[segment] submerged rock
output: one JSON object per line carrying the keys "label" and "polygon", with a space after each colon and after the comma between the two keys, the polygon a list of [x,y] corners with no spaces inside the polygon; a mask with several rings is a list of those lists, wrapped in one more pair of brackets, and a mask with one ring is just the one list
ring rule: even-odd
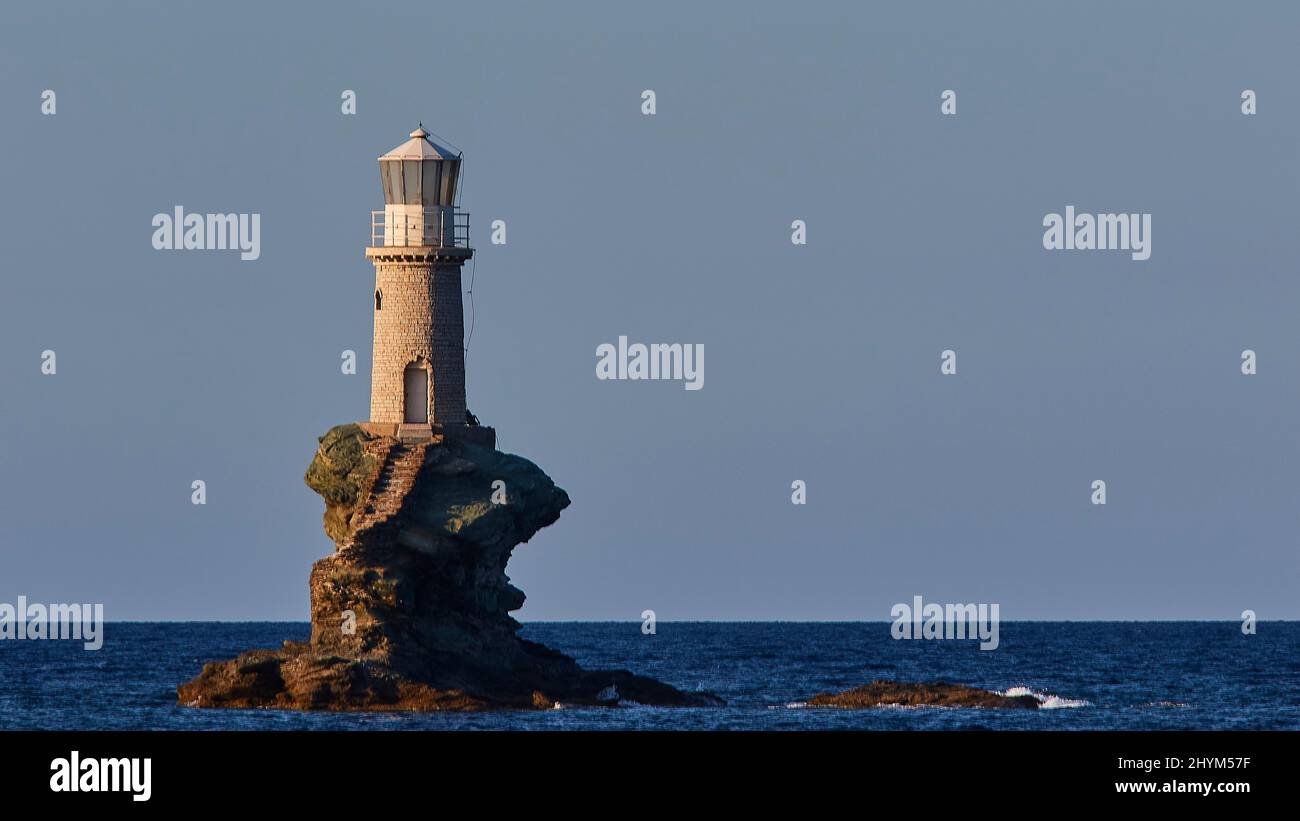
{"label": "submerged rock", "polygon": [[497,708],[549,709],[559,704],[608,705],[619,701],[666,706],[711,706],[723,703],[711,694],[686,692],[624,670],[588,671],[563,654],[517,636],[520,624],[509,614],[524,604],[524,592],[511,585],[505,571],[512,550],[558,518],[571,501],[534,463],[482,444],[441,436],[413,444],[371,434],[359,425],[342,425],[324,435],[304,480],[327,502],[323,526],[338,550],[314,565],[310,577],[312,635],[309,644],[286,642],[282,649],[249,651],[232,660],[207,664],[198,678],[177,687],[181,703],[199,707],[268,707],[334,710],[475,710]]}
{"label": "submerged rock", "polygon": [[885,706],[921,706],[1037,709],[1041,704],[1033,695],[1007,696],[991,691],[943,682],[916,683],[876,680],[865,685],[835,694],[825,693],[814,696],[806,702],[808,707],[828,707],[858,709]]}

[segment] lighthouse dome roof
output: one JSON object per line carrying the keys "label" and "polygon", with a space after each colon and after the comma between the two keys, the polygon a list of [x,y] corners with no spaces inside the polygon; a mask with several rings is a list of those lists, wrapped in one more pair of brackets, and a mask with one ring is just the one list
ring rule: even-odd
{"label": "lighthouse dome roof", "polygon": [[431,139],[429,134],[421,127],[410,133],[410,139],[378,158],[382,161],[396,160],[407,161],[416,161],[453,160],[459,158],[460,153],[436,143]]}

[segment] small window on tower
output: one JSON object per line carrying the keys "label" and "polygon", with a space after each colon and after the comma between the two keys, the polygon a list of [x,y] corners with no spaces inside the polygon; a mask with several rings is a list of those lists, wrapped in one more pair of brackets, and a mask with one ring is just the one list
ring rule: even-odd
{"label": "small window on tower", "polygon": [[375,310],[378,311],[382,309],[382,293],[380,290],[376,290],[375,295]]}

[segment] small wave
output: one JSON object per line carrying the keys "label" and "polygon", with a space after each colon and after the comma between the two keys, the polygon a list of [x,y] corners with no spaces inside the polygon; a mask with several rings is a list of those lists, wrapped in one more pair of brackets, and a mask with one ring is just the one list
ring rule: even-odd
{"label": "small wave", "polygon": [[1051,694],[1042,693],[1026,687],[1013,687],[1003,691],[999,691],[999,695],[1007,697],[1032,696],[1038,701],[1040,709],[1056,709],[1075,708],[1091,706],[1091,702],[1083,699],[1071,699]]}
{"label": "small wave", "polygon": [[1150,702],[1140,705],[1141,707],[1160,708],[1185,708],[1191,706],[1185,703],[1174,701],[1162,700],[1160,701]]}
{"label": "small wave", "polygon": [[807,702],[792,702],[785,705],[786,709],[798,709],[808,707]]}

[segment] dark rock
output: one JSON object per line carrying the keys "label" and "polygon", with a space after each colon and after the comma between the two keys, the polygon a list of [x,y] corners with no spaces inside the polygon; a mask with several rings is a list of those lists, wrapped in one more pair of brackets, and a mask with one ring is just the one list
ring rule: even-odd
{"label": "dark rock", "polygon": [[570,657],[517,636],[520,624],[509,614],[524,604],[524,593],[509,583],[505,570],[513,549],[556,520],[571,501],[538,467],[526,459],[449,437],[412,445],[370,435],[358,425],[343,425],[325,435],[304,480],[326,500],[325,529],[339,549],[313,566],[310,579],[312,633],[309,645],[286,642],[282,650],[251,651],[229,661],[209,663],[197,678],[177,688],[181,703],[202,707],[270,707],[335,710],[474,710],[494,708],[552,708],[556,703],[590,705],[630,702],[667,706],[711,706],[723,703],[711,694],[686,692],[624,670],[585,671]]}
{"label": "dark rock", "polygon": [[917,683],[877,680],[866,685],[835,694],[825,693],[816,695],[805,703],[810,707],[828,707],[858,709],[893,705],[904,706],[971,707],[992,708],[1017,708],[1038,709],[1039,701],[1030,695],[1008,697],[991,691],[943,682]]}

